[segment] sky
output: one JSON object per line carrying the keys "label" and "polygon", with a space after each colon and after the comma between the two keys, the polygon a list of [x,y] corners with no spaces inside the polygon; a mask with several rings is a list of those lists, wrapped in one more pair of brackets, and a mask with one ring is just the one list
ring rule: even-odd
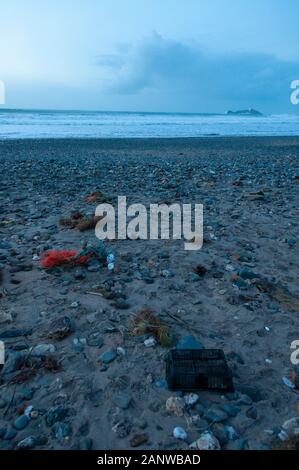
{"label": "sky", "polygon": [[9,0],[0,4],[0,81],[5,83],[6,97],[5,107],[15,108],[62,109],[165,112],[221,112],[252,107],[266,113],[299,113],[290,102],[290,83],[299,78],[299,0],[25,0]]}

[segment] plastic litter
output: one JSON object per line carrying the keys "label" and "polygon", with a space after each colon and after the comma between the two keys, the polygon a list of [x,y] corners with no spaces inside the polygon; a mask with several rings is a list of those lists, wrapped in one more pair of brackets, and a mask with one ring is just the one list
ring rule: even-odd
{"label": "plastic litter", "polygon": [[289,388],[291,389],[295,389],[296,388],[294,383],[286,377],[283,377],[282,380],[285,385]]}
{"label": "plastic litter", "polygon": [[101,262],[108,267],[109,270],[114,269],[115,261],[114,254],[108,251],[103,242],[99,241],[97,242],[88,244],[85,248],[79,251],[75,250],[52,250],[44,254],[44,255],[41,261],[41,264],[44,269],[52,269],[56,267],[67,266],[86,265],[92,258],[96,258]]}
{"label": "plastic litter", "polygon": [[204,349],[200,350],[171,350],[166,358],[166,379],[170,390],[210,390],[232,392],[234,389],[231,373],[228,367],[223,350],[218,349]]}

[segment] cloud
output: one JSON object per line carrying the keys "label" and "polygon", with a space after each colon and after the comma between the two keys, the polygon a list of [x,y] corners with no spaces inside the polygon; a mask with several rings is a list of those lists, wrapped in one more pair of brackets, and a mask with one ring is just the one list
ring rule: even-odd
{"label": "cloud", "polygon": [[105,86],[105,91],[113,94],[126,95],[144,95],[148,94],[164,96],[175,96],[178,103],[195,101],[195,105],[217,109],[222,105],[228,107],[239,106],[258,106],[270,109],[280,108],[289,105],[290,87],[291,81],[299,77],[299,62],[282,60],[272,55],[257,53],[236,53],[219,54],[205,50],[199,45],[195,43],[186,43],[164,38],[156,32],[140,41],[135,44],[122,46],[115,54],[97,57],[97,64],[106,75]]}

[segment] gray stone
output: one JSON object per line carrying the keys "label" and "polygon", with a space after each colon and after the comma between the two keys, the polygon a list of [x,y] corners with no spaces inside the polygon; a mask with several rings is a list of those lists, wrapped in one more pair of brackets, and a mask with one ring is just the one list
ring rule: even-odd
{"label": "gray stone", "polygon": [[117,352],[115,350],[111,349],[106,351],[101,355],[101,359],[104,364],[108,364],[115,360],[117,357]]}
{"label": "gray stone", "polygon": [[25,428],[28,424],[29,422],[29,418],[25,415],[20,415],[14,422],[14,426],[17,430],[21,430]]}
{"label": "gray stone", "polygon": [[104,340],[100,332],[93,332],[91,333],[90,333],[87,339],[87,342],[88,346],[92,347],[96,347],[101,348],[104,344]]}
{"label": "gray stone", "polygon": [[69,411],[68,407],[67,407],[63,405],[57,405],[49,409],[46,415],[46,425],[51,426],[57,422],[62,420],[67,416]]}
{"label": "gray stone", "polygon": [[188,349],[195,350],[204,349],[204,347],[194,336],[190,335],[189,336],[185,336],[180,339],[176,346],[176,349],[182,350],[183,349]]}
{"label": "gray stone", "polygon": [[252,271],[247,267],[242,267],[239,271],[239,273],[238,273],[241,278],[247,280],[251,280],[258,277],[258,275]]}
{"label": "gray stone", "polygon": [[87,450],[87,451],[92,449],[93,443],[92,439],[88,437],[84,438],[83,438],[80,444],[80,449],[83,450]]}
{"label": "gray stone", "polygon": [[215,406],[210,408],[206,411],[205,410],[204,416],[207,420],[211,422],[218,423],[224,421],[228,419],[228,416],[226,412],[225,412],[221,409]]}
{"label": "gray stone", "polygon": [[222,406],[223,411],[229,415],[231,417],[235,417],[239,413],[241,409],[238,406],[230,404],[226,404]]}
{"label": "gray stone", "polygon": [[21,336],[27,336],[31,335],[33,330],[30,328],[16,329],[17,328],[13,329],[7,330],[0,332],[0,338],[3,339],[13,338]]}
{"label": "gray stone", "polygon": [[72,431],[71,427],[69,424],[62,422],[57,422],[54,424],[52,429],[54,434],[57,439],[62,439],[71,435]]}
{"label": "gray stone", "polygon": [[131,402],[131,397],[125,393],[120,393],[116,395],[115,396],[113,399],[114,404],[120,408],[124,410],[128,408],[130,406]]}
{"label": "gray stone", "polygon": [[11,440],[15,438],[17,434],[17,431],[11,427],[9,426],[6,430],[6,431],[3,437],[4,440]]}
{"label": "gray stone", "polygon": [[218,440],[222,447],[223,446],[227,444],[229,439],[228,438],[227,432],[225,426],[221,423],[217,423],[212,426],[212,431],[215,436]]}
{"label": "gray stone", "polygon": [[17,448],[23,450],[29,450],[34,448],[36,444],[36,440],[33,436],[29,436],[22,440],[17,444]]}
{"label": "gray stone", "polygon": [[257,402],[262,400],[265,398],[262,392],[256,387],[249,385],[240,385],[239,387],[238,385],[238,389],[241,393],[245,394],[250,397],[253,402]]}

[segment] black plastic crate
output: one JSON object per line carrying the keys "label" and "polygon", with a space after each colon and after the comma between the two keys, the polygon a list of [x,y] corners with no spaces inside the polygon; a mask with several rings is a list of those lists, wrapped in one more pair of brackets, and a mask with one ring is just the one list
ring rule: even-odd
{"label": "black plastic crate", "polygon": [[170,351],[166,359],[166,378],[169,390],[211,390],[227,392],[233,392],[234,390],[231,373],[228,367],[223,350],[217,349],[181,350],[174,350]]}

